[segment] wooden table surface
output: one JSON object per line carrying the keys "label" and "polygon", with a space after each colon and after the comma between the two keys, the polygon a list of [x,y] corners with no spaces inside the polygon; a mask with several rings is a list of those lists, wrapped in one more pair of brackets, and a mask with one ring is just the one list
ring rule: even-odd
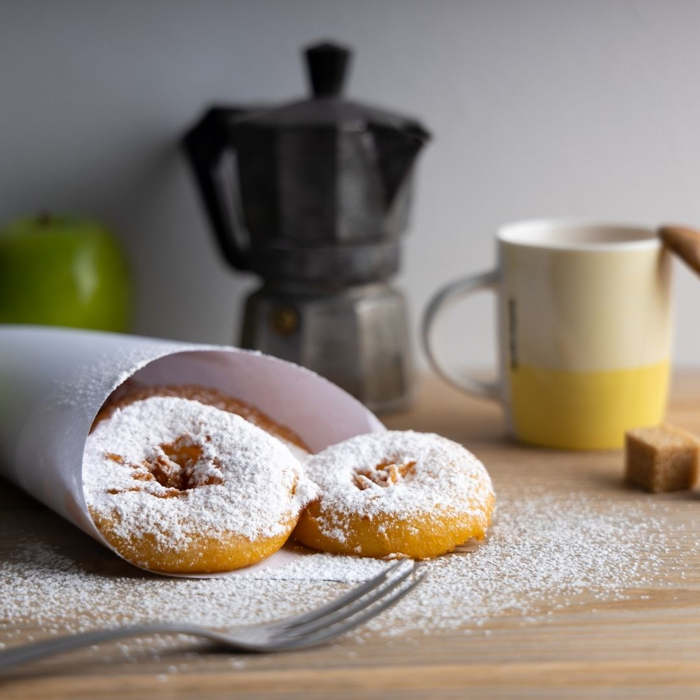
{"label": "wooden table surface", "polygon": [[[362,643],[350,638],[319,649],[275,655],[245,656],[236,669],[229,654],[209,653],[188,661],[186,672],[166,673],[185,653],[180,649],[155,657],[146,653],[137,663],[85,663],[78,653],[18,669],[0,677],[0,698],[270,697],[279,698],[414,697],[700,697],[700,556],[689,552],[685,577],[645,591],[645,599],[575,604],[538,621],[511,615],[497,619],[472,634],[453,632],[397,638],[371,637]],[[622,454],[618,452],[568,453],[521,447],[504,438],[499,408],[487,402],[471,400],[432,378],[422,381],[413,410],[384,418],[389,427],[439,432],[465,444],[487,464],[496,484],[518,478],[524,487],[546,484],[553,494],[580,491],[602,495],[601,504],[653,498],[677,502],[677,520],[687,523],[690,538],[700,521],[700,500],[696,492],[654,496],[628,490],[621,485]],[[700,434],[700,371],[677,376],[668,419]],[[0,510],[44,508],[0,479]],[[77,558],[85,548],[86,536],[56,516],[47,519],[54,534],[59,529],[73,546]],[[0,560],[13,548],[12,533],[0,532]],[[98,547],[106,573],[113,569],[113,555]],[[41,631],[28,628],[12,635],[12,643]]]}

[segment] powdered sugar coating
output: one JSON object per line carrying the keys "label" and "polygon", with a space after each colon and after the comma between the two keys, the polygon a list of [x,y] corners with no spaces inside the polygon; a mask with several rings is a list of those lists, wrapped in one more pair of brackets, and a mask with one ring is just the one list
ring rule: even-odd
{"label": "powdered sugar coating", "polygon": [[414,520],[439,512],[483,519],[494,498],[491,480],[483,464],[461,445],[436,434],[407,431],[389,431],[360,435],[327,448],[309,459],[306,465],[306,473],[321,489],[320,529],[324,535],[344,542],[346,516],[374,517],[381,514]]}
{"label": "powdered sugar coating", "polygon": [[[235,534],[252,540],[281,534],[318,491],[306,477],[299,462],[281,441],[237,415],[190,400],[174,397],[153,397],[126,405],[97,425],[87,439],[83,461],[83,490],[90,512],[112,520],[117,536],[132,539],[149,535],[162,547],[185,547],[193,537]],[[190,488],[179,491],[148,477],[148,469],[139,465],[159,459],[168,467],[168,458],[161,446],[175,442],[184,437],[201,448],[201,454],[189,471]]]}

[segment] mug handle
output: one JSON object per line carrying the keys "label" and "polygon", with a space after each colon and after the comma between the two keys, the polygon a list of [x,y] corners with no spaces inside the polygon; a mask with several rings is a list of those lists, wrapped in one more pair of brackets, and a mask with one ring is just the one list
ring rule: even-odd
{"label": "mug handle", "polygon": [[431,299],[424,313],[422,321],[422,337],[424,349],[431,365],[438,375],[459,389],[473,396],[497,400],[500,398],[500,385],[499,381],[485,382],[467,374],[458,375],[454,370],[441,364],[437,358],[432,343],[432,332],[434,323],[442,310],[449,305],[476,291],[483,290],[496,291],[500,278],[499,270],[495,269],[453,281],[441,288]]}

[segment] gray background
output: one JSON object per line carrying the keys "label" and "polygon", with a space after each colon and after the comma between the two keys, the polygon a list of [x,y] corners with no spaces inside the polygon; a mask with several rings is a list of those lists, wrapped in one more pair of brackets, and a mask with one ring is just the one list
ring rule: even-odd
{"label": "gray background", "polygon": [[[406,240],[403,272],[398,281],[410,299],[414,325],[431,292],[449,278],[492,265],[494,258],[493,234],[498,223],[528,217],[579,215],[654,224],[670,220],[700,225],[700,2],[617,1],[421,2],[414,0],[337,1],[333,0],[154,2],[0,2],[0,222],[41,208],[93,216],[110,224],[129,250],[138,286],[137,332],[204,341],[231,342],[243,295],[255,282],[227,270],[215,249],[177,143],[180,134],[209,101],[285,100],[305,93],[306,87],[298,56],[299,46],[325,36],[348,42],[357,49],[349,90],[355,97],[420,116],[436,135],[420,162],[412,228]],[[468,364],[489,365],[493,354],[492,304],[483,296],[450,313],[439,330],[446,356]],[[678,326],[675,355],[681,363],[695,363],[700,355],[699,282],[677,264]]]}

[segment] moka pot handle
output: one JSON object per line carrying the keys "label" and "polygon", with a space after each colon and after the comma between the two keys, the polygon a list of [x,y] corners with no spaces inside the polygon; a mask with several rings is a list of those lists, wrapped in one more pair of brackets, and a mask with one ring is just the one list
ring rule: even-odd
{"label": "moka pot handle", "polygon": [[[246,110],[227,107],[214,107],[209,109],[201,120],[184,135],[183,145],[197,184],[210,224],[225,260],[237,270],[250,270],[249,237],[242,222],[237,166],[235,162],[235,152],[230,133],[232,122]],[[233,173],[222,168],[224,155],[234,156]]]}

